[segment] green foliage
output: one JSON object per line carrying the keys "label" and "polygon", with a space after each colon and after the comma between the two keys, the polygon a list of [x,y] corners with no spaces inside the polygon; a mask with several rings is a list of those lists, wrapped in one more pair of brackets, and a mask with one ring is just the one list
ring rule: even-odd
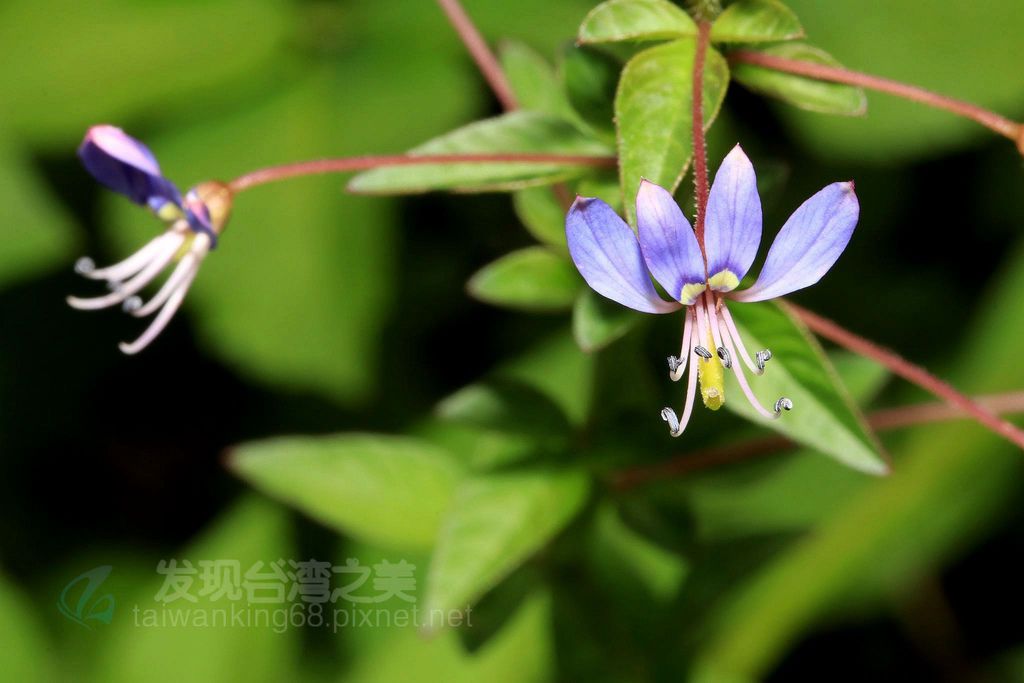
{"label": "green foliage", "polygon": [[696,26],[692,19],[680,8],[667,0],[608,0],[595,8],[587,15],[579,29],[578,43],[597,43],[622,41],[672,39],[696,35]]}
{"label": "green foliage", "polygon": [[614,115],[614,98],[622,64],[609,54],[583,46],[568,46],[563,50],[560,68],[560,74],[566,95],[573,111],[583,124],[602,139],[614,142],[615,135],[613,119]]}
{"label": "green foliage", "polygon": [[[145,610],[163,611],[163,605],[154,599],[163,584],[164,576],[153,572],[150,580],[140,592],[122,603],[125,613],[117,615],[109,632],[104,633],[103,652],[95,680],[116,683],[144,680],[160,683],[187,680],[218,681],[238,677],[254,681],[276,681],[296,670],[298,651],[297,632],[276,633],[268,628],[207,627],[201,626],[145,627]],[[266,562],[293,556],[287,536],[287,521],[283,509],[252,495],[241,500],[198,539],[175,556],[179,561],[188,559],[195,567],[199,560],[236,559],[245,570],[259,562]],[[132,606],[139,609],[138,617],[131,613]]]}
{"label": "green foliage", "polygon": [[711,38],[712,42],[743,43],[753,43],[791,40],[804,37],[804,31],[796,15],[787,7],[777,0],[740,0],[729,5],[712,25]]}
{"label": "green foliage", "polygon": [[[733,64],[732,76],[738,82],[755,91],[775,97],[802,109],[829,114],[860,116],[867,111],[867,100],[863,89],[852,86],[822,81],[749,64]],[[765,54],[829,66],[842,66],[823,50],[802,42],[766,46],[757,50]]]}
{"label": "green foliage", "polygon": [[573,310],[573,335],[580,348],[587,352],[594,352],[612,343],[632,330],[643,316],[607,300],[588,289],[582,292],[576,300]]}
{"label": "green foliage", "polygon": [[[737,305],[730,307],[741,337],[749,350],[770,348],[773,355],[763,376],[749,378],[752,388],[770,408],[777,397],[786,396],[793,401],[795,409],[765,424],[800,443],[814,448],[851,467],[873,474],[885,474],[889,470],[880,452],[880,446],[846,392],[824,354],[806,329],[782,308],[772,303]],[[758,414],[742,397],[741,389],[732,374],[727,373],[726,406],[735,412],[753,420],[760,419]],[[741,363],[743,359],[733,359],[733,363]]]}
{"label": "green foliage", "polygon": [[[647,49],[631,59],[623,70],[615,102],[621,186],[626,214],[631,224],[635,221],[635,196],[642,177],[673,191],[680,183],[693,153],[692,112],[693,90],[692,81],[695,47],[694,39],[682,39]],[[703,111],[705,128],[709,128],[716,117],[725,95],[730,73],[725,61],[715,50],[708,48],[703,77]]]}
{"label": "green foliage", "polygon": [[0,639],[5,644],[0,650],[0,668],[9,679],[31,683],[54,680],[51,661],[47,657],[48,651],[53,647],[48,642],[31,608],[31,604],[19,590],[4,577],[0,577],[0,612],[5,616],[0,622]]}
{"label": "green foliage", "polygon": [[54,202],[50,193],[43,185],[37,173],[29,165],[25,156],[4,130],[0,129],[0,206],[4,206],[4,219],[0,224],[0,239],[4,246],[0,253],[0,285],[5,285],[69,260],[76,240],[71,220]]}
{"label": "green foliage", "polygon": [[469,292],[477,299],[500,306],[516,309],[542,311],[569,310],[578,294],[581,286],[580,278],[567,258],[545,247],[537,246],[512,252],[489,264],[473,275],[467,286]]}
{"label": "green foliage", "polygon": [[341,531],[382,546],[414,549],[431,547],[442,518],[449,507],[460,475],[459,468],[448,453],[430,444],[415,439],[369,435],[343,435],[328,437],[284,437],[237,446],[230,461],[233,470],[252,484],[270,495],[292,504],[317,519]]}
{"label": "green foliage", "polygon": [[519,41],[505,40],[501,45],[499,56],[502,68],[511,85],[521,108],[565,118],[571,115],[571,109],[562,91],[560,82],[550,64],[537,52]]}
{"label": "green foliage", "polygon": [[567,251],[565,232],[565,212],[552,188],[546,187],[537,187],[515,191],[512,196],[516,214],[527,229],[538,241],[565,252]]}
{"label": "green foliage", "polygon": [[[516,567],[550,541],[577,513],[585,501],[588,488],[588,479],[579,471],[532,470],[480,475],[468,479],[460,485],[455,501],[441,528],[431,561],[424,609],[429,615],[435,610],[463,609],[474,602]],[[443,624],[432,620],[428,628],[435,629]]]}
{"label": "green foliage", "polygon": [[[554,162],[510,162],[446,164],[426,164],[374,169],[358,175],[349,182],[348,189],[353,192],[368,194],[413,193],[444,189],[472,192],[492,190],[508,190],[563,181],[589,172],[588,165]],[[475,122],[409,150],[409,155],[532,153],[597,156],[610,154],[606,146],[586,136],[565,120],[536,112],[523,111]]]}

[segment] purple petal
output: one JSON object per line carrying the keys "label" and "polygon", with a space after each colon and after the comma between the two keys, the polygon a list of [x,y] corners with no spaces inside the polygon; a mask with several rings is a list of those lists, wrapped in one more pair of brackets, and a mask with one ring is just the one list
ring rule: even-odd
{"label": "purple petal", "polygon": [[90,128],[79,148],[78,154],[87,170],[101,183],[111,189],[125,195],[138,204],[147,204],[156,211],[167,201],[180,205],[180,195],[173,183],[163,177],[156,159],[145,145],[124,133],[121,129],[108,125],[99,125]]}
{"label": "purple petal", "polygon": [[753,166],[738,144],[725,158],[716,175],[708,198],[705,237],[705,246],[707,251],[709,282],[712,288],[719,291],[728,291],[735,288],[746,274],[754,260],[761,239],[762,225],[762,211]]}
{"label": "purple petal", "polygon": [[647,313],[665,313],[680,309],[679,303],[663,301],[655,289],[644,264],[639,244],[633,232],[609,205],[599,199],[578,197],[570,209],[566,219],[566,233],[569,251],[577,268],[590,287],[600,294],[630,308]]}
{"label": "purple petal", "polygon": [[757,282],[750,288],[734,296],[741,301],[759,301],[778,297],[816,283],[832,266],[844,250],[851,237],[859,216],[859,206],[852,181],[828,185],[802,204],[787,221],[774,241]]}
{"label": "purple petal", "polygon": [[705,288],[706,275],[703,258],[692,227],[669,192],[656,184],[643,179],[637,197],[637,214],[639,241],[644,259],[653,276],[671,295],[686,305],[691,305]]}

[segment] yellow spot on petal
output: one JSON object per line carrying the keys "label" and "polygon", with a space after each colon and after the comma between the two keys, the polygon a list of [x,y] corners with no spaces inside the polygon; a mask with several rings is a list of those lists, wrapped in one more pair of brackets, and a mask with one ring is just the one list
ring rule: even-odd
{"label": "yellow spot on petal", "polygon": [[739,285],[739,279],[734,273],[726,269],[717,273],[708,279],[708,283],[713,290],[720,291],[730,291]]}
{"label": "yellow spot on petal", "polygon": [[159,219],[160,219],[166,223],[172,223],[184,217],[183,213],[181,211],[176,205],[171,202],[165,202],[156,213]]}
{"label": "yellow spot on petal", "polygon": [[705,283],[694,283],[684,285],[680,294],[679,301],[685,305],[691,305],[696,301],[697,297],[705,291],[706,287]]}
{"label": "yellow spot on petal", "polygon": [[713,354],[711,359],[696,357],[701,395],[706,408],[717,411],[725,402],[724,375],[724,368],[715,351],[714,341],[709,330],[706,346]]}

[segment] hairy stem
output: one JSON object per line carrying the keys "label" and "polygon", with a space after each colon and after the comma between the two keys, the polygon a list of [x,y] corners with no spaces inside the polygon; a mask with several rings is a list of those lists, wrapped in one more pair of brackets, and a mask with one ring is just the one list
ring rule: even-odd
{"label": "hairy stem", "polygon": [[695,204],[696,208],[695,225],[695,234],[707,267],[707,260],[704,235],[705,229],[705,215],[709,191],[705,134],[703,112],[703,81],[704,69],[709,42],[711,25],[706,20],[698,23],[698,32],[695,51],[692,79],[692,125],[694,169]]}
{"label": "hairy stem", "polygon": [[505,111],[510,111],[518,108],[518,102],[497,58],[488,46],[458,0],[437,0],[472,57]]}
{"label": "hairy stem", "polygon": [[872,358],[889,369],[895,374],[929,392],[965,413],[990,430],[1008,440],[1024,450],[1024,432],[1011,423],[1001,419],[995,414],[920,367],[904,359],[897,354],[843,328],[834,322],[792,303],[782,302],[790,312],[802,320],[813,332],[865,357]]}
{"label": "hairy stem", "polygon": [[926,89],[885,78],[869,75],[844,68],[823,65],[745,50],[739,50],[728,54],[730,63],[744,63],[811,78],[867,88],[920,103],[970,119],[1015,142],[1020,152],[1024,155],[1024,125],[978,106],[939,94]]}
{"label": "hairy stem", "polygon": [[609,156],[566,155],[534,153],[490,154],[410,155],[387,155],[361,156],[315,160],[265,168],[247,173],[229,182],[228,186],[233,193],[238,193],[249,188],[294,177],[335,173],[347,173],[382,167],[436,164],[487,163],[555,163],[602,167],[614,167],[617,162],[616,157]]}
{"label": "hairy stem", "polygon": [[[612,484],[617,490],[628,490],[650,482],[666,479],[779,452],[795,446],[794,442],[782,436],[768,436],[732,445],[705,449],[683,454],[651,466],[626,469],[614,474]],[[959,407],[941,403],[928,403],[875,411],[866,417],[870,426],[880,431],[931,423],[962,419],[975,419],[975,417]],[[1015,414],[1024,413],[1024,391],[981,396],[972,399],[974,403],[1003,414]]]}

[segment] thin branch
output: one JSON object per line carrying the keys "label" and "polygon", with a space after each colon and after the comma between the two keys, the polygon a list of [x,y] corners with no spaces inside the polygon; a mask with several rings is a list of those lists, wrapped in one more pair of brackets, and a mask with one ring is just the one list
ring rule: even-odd
{"label": "thin branch", "polygon": [[992,431],[1024,450],[1024,431],[1004,420],[922,368],[904,359],[895,353],[845,329],[833,322],[795,304],[783,302],[785,306],[815,333],[861,355],[874,359],[905,380],[917,385],[967,414]]}
{"label": "thin branch", "polygon": [[561,164],[602,167],[615,167],[617,161],[615,156],[566,155],[535,153],[497,153],[491,154],[409,155],[393,155],[361,156],[307,161],[260,169],[245,174],[227,183],[234,194],[252,187],[294,177],[334,173],[346,173],[383,167],[440,164],[483,163],[557,163]]}
{"label": "thin branch", "polygon": [[[615,474],[612,481],[614,489],[627,490],[650,482],[684,475],[783,451],[796,445],[793,441],[781,436],[767,436],[732,445],[705,449],[683,454],[651,466],[626,469]],[[927,403],[875,411],[866,417],[871,428],[882,431],[918,425],[962,419],[974,419],[973,415],[957,407],[939,403]],[[975,397],[972,401],[995,412],[1006,414],[1024,413],[1024,391]]]}
{"label": "thin branch", "polygon": [[1015,142],[1020,152],[1024,155],[1024,125],[978,106],[939,94],[926,89],[885,78],[870,75],[843,68],[790,59],[748,50],[739,50],[728,54],[731,63],[744,63],[811,78],[867,88],[938,108],[972,120]]}
{"label": "thin branch", "polygon": [[443,10],[495,95],[505,111],[518,109],[518,102],[497,58],[488,46],[468,15],[457,0],[436,0]]}
{"label": "thin branch", "polygon": [[694,165],[695,204],[696,208],[695,232],[706,266],[707,260],[704,235],[705,227],[705,217],[709,191],[703,109],[703,79],[706,56],[710,38],[711,23],[703,21],[698,24],[698,33],[696,42],[692,80],[692,126]]}

